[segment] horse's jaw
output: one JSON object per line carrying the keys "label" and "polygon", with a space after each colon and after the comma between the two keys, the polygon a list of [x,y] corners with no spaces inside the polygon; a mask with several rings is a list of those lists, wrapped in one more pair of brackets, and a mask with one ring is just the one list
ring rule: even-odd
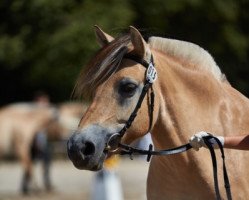
{"label": "horse's jaw", "polygon": [[102,169],[103,168],[103,164],[108,155],[108,153],[105,149],[108,142],[108,138],[109,138],[111,134],[110,130],[98,125],[91,125],[83,129],[76,131],[69,139],[67,145],[68,156],[73,163],[75,167],[79,169],[86,170],[97,171]]}

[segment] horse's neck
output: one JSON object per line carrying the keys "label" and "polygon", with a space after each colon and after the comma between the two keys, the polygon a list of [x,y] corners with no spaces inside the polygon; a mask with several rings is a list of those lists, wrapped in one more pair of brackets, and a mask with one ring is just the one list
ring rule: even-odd
{"label": "horse's neck", "polygon": [[[188,143],[191,135],[202,130],[210,132],[216,135],[248,134],[249,126],[249,100],[226,83],[223,83],[216,79],[208,72],[201,73],[201,71],[190,69],[186,69],[181,63],[169,58],[165,58],[160,54],[156,54],[155,58],[158,75],[158,79],[154,86],[155,93],[155,118],[156,122],[152,131],[152,138],[156,149],[166,149],[176,147]],[[212,182],[212,168],[211,168],[209,151],[200,150],[197,154],[194,150],[190,150],[186,153],[183,153],[171,156],[154,156],[151,162],[148,179],[148,194],[161,194],[169,195],[167,199],[182,199],[181,194],[190,193],[197,194],[197,196],[189,199],[200,199],[200,194],[198,197],[197,189],[204,199],[213,199],[212,195],[212,184],[207,185],[207,182]],[[235,164],[231,159],[229,166]],[[150,198],[160,199],[160,197],[152,197]],[[231,152],[229,156],[234,154]],[[191,179],[191,184],[188,183]]]}
{"label": "horse's neck", "polygon": [[156,56],[160,59],[157,64],[159,82],[157,90],[157,99],[159,107],[158,119],[153,131],[157,133],[153,136],[156,146],[165,148],[166,147],[172,147],[172,145],[179,145],[188,142],[190,136],[196,132],[204,130],[213,133],[222,135],[243,133],[249,126],[249,100],[226,83],[216,79],[211,73],[191,69],[184,67],[182,63],[171,58],[163,56],[160,53]]}

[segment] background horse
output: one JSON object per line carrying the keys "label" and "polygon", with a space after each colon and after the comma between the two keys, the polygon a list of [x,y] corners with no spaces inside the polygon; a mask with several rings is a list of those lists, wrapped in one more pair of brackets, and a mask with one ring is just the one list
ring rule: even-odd
{"label": "background horse", "polygon": [[49,170],[51,158],[51,151],[53,148],[54,141],[62,142],[64,140],[68,139],[69,135],[75,130],[82,114],[85,106],[76,102],[70,103],[63,103],[56,107],[52,105],[51,106],[47,106],[35,103],[21,103],[13,104],[3,107],[0,111],[0,157],[3,156],[15,155],[20,161],[23,167],[24,172],[21,189],[23,193],[29,192],[34,186],[32,179],[32,165],[35,158],[36,160],[38,155],[43,162],[43,177],[46,190],[51,190],[51,183]]}
{"label": "background horse", "polygon": [[[59,139],[61,131],[60,127],[58,123],[58,114],[56,109],[52,107],[48,106],[42,106],[32,103],[22,103],[18,104],[12,104],[2,108],[0,111],[0,155],[4,156],[12,154],[16,156],[20,160],[22,165],[24,169],[24,173],[22,183],[22,192],[26,193],[30,190],[32,177],[32,156],[33,158],[37,155],[38,151],[42,156],[46,156],[46,161],[44,164],[44,177],[45,185],[46,189],[50,190],[51,185],[48,173],[49,158],[46,150],[47,146],[47,140],[55,139]],[[37,137],[35,136],[40,135]]]}
{"label": "background horse", "polygon": [[[76,92],[81,95],[87,95],[92,97],[92,103],[81,120],[77,131],[68,142],[68,154],[74,165],[79,169],[98,170],[102,168],[103,162],[108,154],[107,144],[113,134],[118,133],[124,126],[134,109],[144,86],[145,72],[145,67],[133,60],[132,56],[149,63],[153,54],[155,66],[158,73],[158,78],[152,85],[155,95],[154,115],[151,127],[151,133],[155,149],[166,149],[186,144],[193,133],[203,130],[221,135],[245,134],[249,128],[249,100],[230,85],[209,53],[195,44],[166,38],[150,37],[147,44],[137,29],[130,27],[130,33],[119,37],[115,39],[96,26],[97,41],[103,46],[99,52],[95,55],[86,68],[81,74],[76,85]],[[191,150],[185,153],[169,156],[153,157],[150,164],[147,182],[147,199],[215,199],[215,193],[213,184],[211,159],[208,150],[203,149],[198,152]],[[249,179],[248,167],[249,161],[249,153],[240,151],[226,150],[228,169],[234,199],[249,199],[248,183]],[[150,112],[148,107],[150,100],[149,95],[144,100],[133,123],[122,138],[122,143],[129,143],[146,134],[150,126]],[[221,195],[224,196],[225,190],[221,188]],[[219,179],[223,178],[219,171]]]}
{"label": "background horse", "polygon": [[63,102],[65,103],[61,103],[56,107],[58,107],[59,119],[59,121],[61,125],[61,131],[60,136],[61,134],[61,139],[67,141],[68,139],[76,129],[83,114],[86,110],[88,105],[86,103],[78,102]]}

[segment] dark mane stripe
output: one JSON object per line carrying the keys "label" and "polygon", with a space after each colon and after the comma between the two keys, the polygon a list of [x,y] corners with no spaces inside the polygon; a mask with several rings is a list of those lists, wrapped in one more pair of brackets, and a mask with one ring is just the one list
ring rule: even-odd
{"label": "dark mane stripe", "polygon": [[98,51],[95,56],[91,59],[87,65],[81,72],[76,82],[73,92],[75,96],[83,98],[91,98],[93,95],[98,85],[99,85],[109,78],[119,67],[124,55],[128,53],[128,46],[130,43],[130,35],[126,34],[117,38],[113,41]]}

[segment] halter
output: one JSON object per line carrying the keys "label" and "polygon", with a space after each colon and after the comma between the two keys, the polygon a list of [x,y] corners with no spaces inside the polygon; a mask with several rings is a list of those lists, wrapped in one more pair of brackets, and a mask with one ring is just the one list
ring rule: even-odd
{"label": "halter", "polygon": [[[175,148],[157,151],[153,151],[153,145],[151,144],[149,145],[149,149],[147,150],[140,149],[121,143],[121,138],[125,135],[126,131],[132,124],[137,115],[137,113],[140,108],[145,96],[151,87],[150,99],[149,104],[149,127],[148,132],[150,132],[152,125],[153,120],[154,100],[154,93],[152,85],[157,78],[157,72],[154,63],[153,57],[152,53],[149,63],[143,59],[137,56],[130,54],[124,55],[124,58],[132,60],[140,64],[146,68],[144,85],[136,106],[129,118],[126,122],[123,128],[119,132],[112,135],[109,139],[106,145],[106,150],[115,153],[118,148],[123,149],[119,153],[122,155],[128,154],[132,160],[133,158],[133,154],[147,155],[147,161],[149,162],[152,155],[169,155],[181,153],[187,151],[193,147],[188,143],[184,145]],[[211,135],[203,138],[209,150],[211,155],[213,167],[213,174],[214,184],[216,195],[216,200],[221,200],[219,189],[218,179],[217,172],[217,163],[215,153],[212,145],[209,139],[215,139],[219,146],[221,152],[223,163],[223,175],[225,186],[227,198],[228,200],[232,200],[232,197],[230,189],[230,185],[225,163],[225,157],[222,145],[218,139],[210,134]]]}
{"label": "halter", "polygon": [[135,108],[126,122],[124,126],[119,132],[112,135],[111,136],[108,141],[106,147],[107,145],[106,150],[111,150],[111,152],[115,152],[117,149],[121,144],[120,142],[126,131],[132,124],[137,115],[137,113],[140,108],[145,96],[151,87],[149,106],[149,128],[147,132],[150,132],[152,125],[153,121],[154,101],[154,92],[152,86],[153,82],[157,79],[157,72],[154,63],[153,55],[151,54],[150,62],[149,63],[143,59],[137,56],[130,54],[128,54],[124,56],[124,58],[132,60],[140,64],[146,68],[144,85],[141,93],[136,106]]}

